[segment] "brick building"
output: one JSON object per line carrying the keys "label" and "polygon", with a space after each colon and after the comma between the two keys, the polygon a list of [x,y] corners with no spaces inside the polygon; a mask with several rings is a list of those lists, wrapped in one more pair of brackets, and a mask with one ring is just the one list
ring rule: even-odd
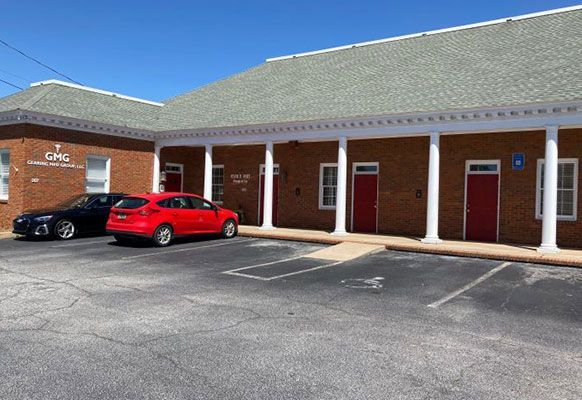
{"label": "brick building", "polygon": [[156,103],[56,81],[47,81],[0,100],[0,155],[2,162],[0,201],[0,226],[6,228],[19,210],[49,205],[77,192],[98,190],[132,192],[156,190],[195,192],[244,214],[246,223],[271,229],[275,226],[325,229],[340,236],[354,230],[421,237],[425,243],[439,243],[441,238],[538,244],[540,251],[554,252],[563,247],[582,247],[582,223],[578,219],[579,159],[582,153],[582,6],[271,59],[257,67],[161,103]]}

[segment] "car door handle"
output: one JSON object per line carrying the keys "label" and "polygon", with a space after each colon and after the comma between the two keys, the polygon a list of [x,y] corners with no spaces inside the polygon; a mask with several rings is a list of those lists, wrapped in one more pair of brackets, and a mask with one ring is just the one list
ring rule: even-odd
{"label": "car door handle", "polygon": [[173,216],[178,216],[178,213],[177,212],[173,212],[172,215]]}

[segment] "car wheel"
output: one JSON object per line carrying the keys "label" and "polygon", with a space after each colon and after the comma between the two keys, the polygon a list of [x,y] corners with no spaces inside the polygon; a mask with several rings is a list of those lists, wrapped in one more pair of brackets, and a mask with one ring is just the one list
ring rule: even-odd
{"label": "car wheel", "polygon": [[160,225],[155,231],[152,238],[154,245],[159,247],[163,247],[168,246],[171,242],[173,238],[173,231],[170,225]]}
{"label": "car wheel", "polygon": [[64,219],[59,221],[58,221],[55,227],[54,231],[55,237],[61,240],[68,240],[72,239],[76,236],[77,232],[76,227],[73,222],[68,220]]}
{"label": "car wheel", "polygon": [[222,227],[222,236],[227,239],[235,237],[237,235],[238,229],[237,225],[235,221],[231,219],[225,221]]}

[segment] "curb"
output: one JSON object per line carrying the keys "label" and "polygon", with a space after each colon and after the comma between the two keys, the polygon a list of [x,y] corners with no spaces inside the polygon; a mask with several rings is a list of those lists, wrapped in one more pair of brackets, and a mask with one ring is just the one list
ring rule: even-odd
{"label": "curb", "polygon": [[248,237],[317,243],[333,245],[345,242],[382,245],[388,250],[441,255],[461,257],[487,259],[503,261],[523,262],[528,263],[570,267],[582,268],[582,260],[562,257],[556,257],[552,255],[541,255],[537,254],[527,255],[518,255],[488,252],[473,249],[467,250],[448,248],[442,245],[413,245],[389,243],[387,244],[372,240],[368,241],[359,239],[347,240],[338,239],[332,236],[323,238],[309,236],[282,234],[278,234],[274,231],[262,232],[252,231],[254,232],[239,232],[239,236]]}
{"label": "curb", "polygon": [[4,239],[8,239],[15,238],[18,236],[8,231],[6,232],[0,232],[0,240]]}

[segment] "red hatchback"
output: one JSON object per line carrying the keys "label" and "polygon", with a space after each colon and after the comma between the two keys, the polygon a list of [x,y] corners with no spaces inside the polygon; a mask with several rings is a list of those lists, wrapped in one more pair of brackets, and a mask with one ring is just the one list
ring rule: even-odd
{"label": "red hatchback", "polygon": [[113,206],[110,212],[106,228],[107,232],[114,235],[115,239],[121,242],[134,238],[151,238],[156,246],[166,246],[170,244],[174,237],[197,234],[220,233],[225,238],[231,238],[237,235],[238,227],[238,215],[230,210],[222,208],[196,195],[184,193],[168,193],[150,194],[143,194],[126,196]]}

